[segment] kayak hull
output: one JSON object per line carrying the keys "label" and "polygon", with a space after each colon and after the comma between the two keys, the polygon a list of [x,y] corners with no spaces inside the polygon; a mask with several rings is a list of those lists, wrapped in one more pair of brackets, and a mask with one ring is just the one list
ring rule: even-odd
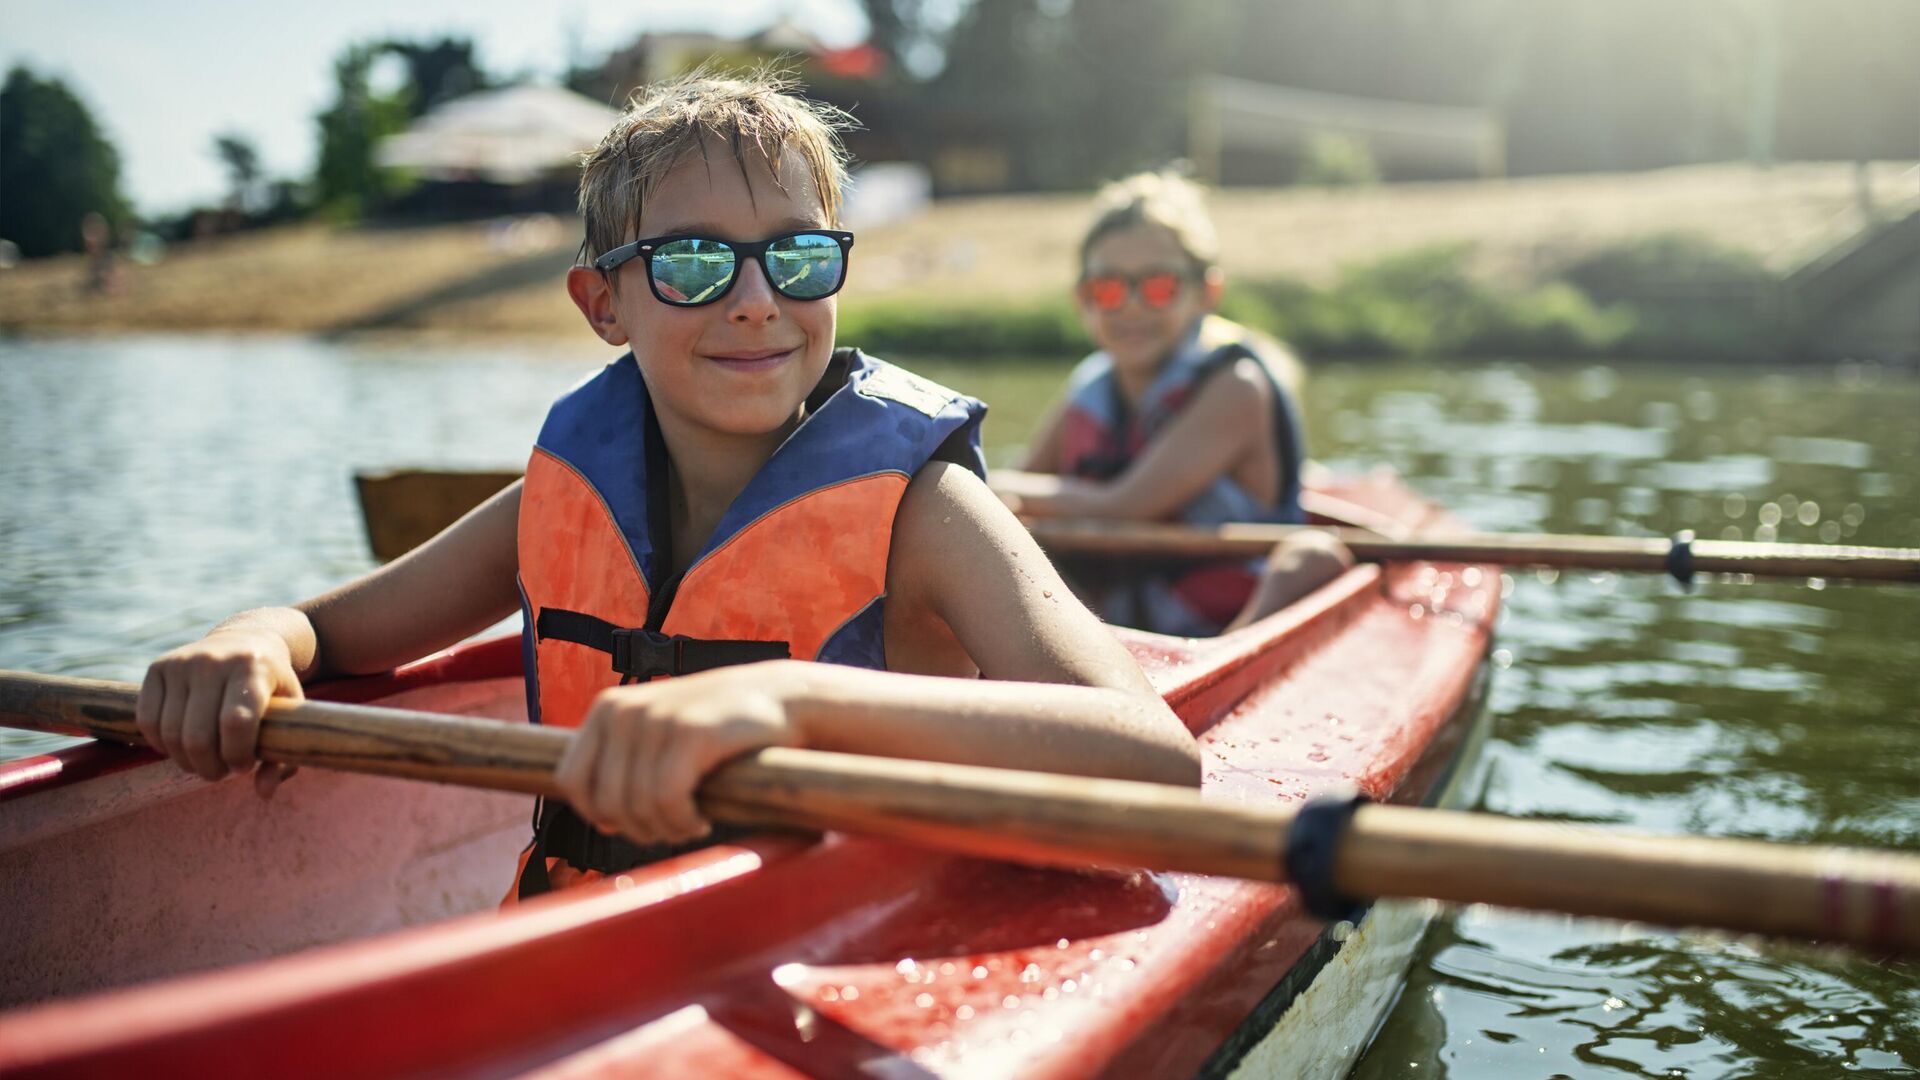
{"label": "kayak hull", "polygon": [[[16,779],[0,789],[0,909],[8,912],[8,930],[0,944],[0,1008],[260,959],[481,910],[498,902],[529,831],[531,797],[310,769],[282,786],[271,801],[259,800],[245,776],[210,784],[144,754],[102,744],[89,744],[0,766],[0,781]],[[419,708],[525,721],[518,676],[427,693]]]}
{"label": "kayak hull", "polygon": [[[253,964],[0,1014],[0,1071],[49,1076],[253,1074],[304,1076],[707,1074],[780,1077],[861,1072],[1052,1077],[1220,1074],[1334,1076],[1350,1067],[1391,998],[1429,911],[1423,904],[1377,904],[1352,926],[1328,926],[1305,915],[1289,887],[1176,873],[1042,870],[831,834],[824,838],[766,836],[711,848],[535,902]],[[1501,579],[1490,567],[1362,566],[1285,611],[1226,638],[1193,641],[1122,632],[1159,690],[1201,740],[1208,798],[1281,804],[1355,787],[1383,801],[1454,803],[1472,795],[1475,724]],[[497,898],[512,874],[510,851],[526,838],[526,803],[504,802],[477,809],[474,821],[518,818],[503,835],[482,821],[443,853],[452,885],[382,913],[389,926],[467,902],[490,879]],[[512,680],[451,677],[484,649],[505,663],[509,642],[465,648],[426,667],[336,691],[367,700],[431,708],[433,695],[460,686],[474,715],[512,716],[521,696]],[[1440,518],[1388,481],[1343,490],[1419,529]],[[272,814],[232,781],[174,798],[204,802],[210,820]],[[349,887],[394,898],[415,867],[398,856]],[[391,805],[373,815],[391,854],[396,818],[431,812]],[[447,798],[450,790],[407,784],[419,804]],[[181,932],[170,922],[148,921],[149,937]],[[15,853],[0,847],[0,878],[10,877]],[[220,908],[196,914],[219,935]],[[183,925],[196,917],[189,899],[176,914]],[[89,865],[77,849],[64,872]],[[166,970],[157,960],[132,979]]]}

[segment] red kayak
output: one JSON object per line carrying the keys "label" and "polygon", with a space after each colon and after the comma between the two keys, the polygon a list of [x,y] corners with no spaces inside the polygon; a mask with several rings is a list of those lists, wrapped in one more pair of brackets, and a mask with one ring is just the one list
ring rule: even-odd
{"label": "red kayak", "polygon": [[[1307,916],[1292,888],[1183,873],[1039,870],[832,833],[819,839],[769,835],[699,851],[594,885],[496,912],[529,831],[530,799],[310,770],[264,805],[238,779],[208,786],[144,755],[91,745],[0,766],[0,898],[11,923],[0,950],[0,1069],[10,1076],[833,1076],[853,1074],[1070,1077],[1229,1074],[1343,1076],[1390,1003],[1430,911],[1426,903],[1378,902],[1354,923],[1327,924]],[[1290,803],[1353,786],[1382,801],[1455,805],[1474,796],[1477,720],[1501,578],[1490,566],[1362,565],[1289,609],[1224,638],[1191,640],[1121,632],[1159,689],[1201,740],[1210,799]],[[314,688],[313,696],[513,720],[525,718],[516,639],[471,644],[383,677]],[[1444,519],[1390,480],[1369,480],[1332,492],[1419,531]]]}

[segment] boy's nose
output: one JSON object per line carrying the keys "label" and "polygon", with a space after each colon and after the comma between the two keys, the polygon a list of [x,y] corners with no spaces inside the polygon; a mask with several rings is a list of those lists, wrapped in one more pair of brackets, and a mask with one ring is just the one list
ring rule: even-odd
{"label": "boy's nose", "polygon": [[778,294],[774,292],[766,269],[761,260],[755,259],[739,269],[740,276],[729,298],[730,309],[728,314],[731,321],[746,323],[771,321],[779,316]]}

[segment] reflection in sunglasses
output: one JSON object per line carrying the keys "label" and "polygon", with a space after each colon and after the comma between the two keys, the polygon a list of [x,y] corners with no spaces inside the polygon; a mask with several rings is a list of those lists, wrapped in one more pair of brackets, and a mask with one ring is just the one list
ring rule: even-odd
{"label": "reflection in sunglasses", "polygon": [[[758,260],[772,289],[791,300],[818,300],[837,292],[844,280],[850,234],[801,232],[759,243],[734,242],[702,237],[669,237],[658,241],[636,241],[633,250],[646,250],[654,294],[663,302],[692,307],[720,300],[737,282],[744,258]],[[619,249],[595,262],[603,270],[618,265],[627,249]]]}

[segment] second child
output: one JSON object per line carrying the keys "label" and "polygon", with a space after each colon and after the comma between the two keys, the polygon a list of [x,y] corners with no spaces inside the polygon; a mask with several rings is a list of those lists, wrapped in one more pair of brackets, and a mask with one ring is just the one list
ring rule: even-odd
{"label": "second child", "polygon": [[[1278,342],[1215,314],[1224,287],[1214,231],[1196,185],[1172,173],[1144,173],[1109,185],[1097,196],[1094,221],[1081,244],[1077,298],[1084,325],[1100,349],[1074,369],[1062,400],[1039,428],[1021,470],[994,472],[993,488],[1023,516],[1181,522],[1204,526],[1231,522],[1296,523],[1304,520],[1300,502],[1305,453],[1295,396],[1299,364]],[[1279,545],[1266,559],[1139,572],[1068,559],[1069,576],[1094,608],[1110,622],[1173,635],[1212,636],[1277,610],[1341,573],[1352,560],[1339,542],[1308,532]]]}

